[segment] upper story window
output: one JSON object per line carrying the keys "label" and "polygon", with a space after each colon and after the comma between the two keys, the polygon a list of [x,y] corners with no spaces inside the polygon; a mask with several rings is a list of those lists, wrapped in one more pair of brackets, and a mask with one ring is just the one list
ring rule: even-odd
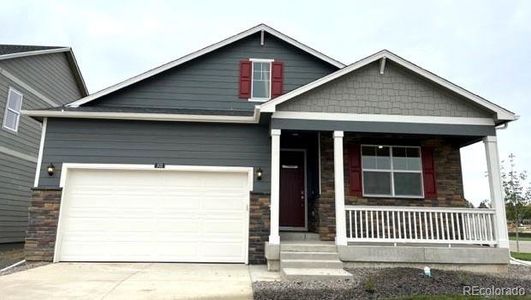
{"label": "upper story window", "polygon": [[421,154],[420,147],[412,146],[393,146],[371,145],[363,145],[361,150],[362,164],[363,195],[368,196],[410,197],[414,197],[419,198],[424,196],[423,186]]}
{"label": "upper story window", "polygon": [[251,99],[256,100],[269,100],[271,97],[271,66],[272,60],[251,59],[252,65],[252,76],[251,95]]}
{"label": "upper story window", "polygon": [[23,98],[23,94],[14,89],[10,87],[9,89],[4,116],[3,124],[3,128],[17,133],[19,124],[21,112]]}
{"label": "upper story window", "polygon": [[251,58],[249,59],[240,61],[239,97],[251,101],[256,101],[263,102],[274,98],[281,95],[283,93],[284,67],[283,63],[272,59],[265,59]]}

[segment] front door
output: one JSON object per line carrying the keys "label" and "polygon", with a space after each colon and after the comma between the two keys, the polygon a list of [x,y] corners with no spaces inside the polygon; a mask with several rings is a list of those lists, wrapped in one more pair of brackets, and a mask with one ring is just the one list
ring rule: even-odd
{"label": "front door", "polygon": [[280,164],[280,223],[279,225],[285,229],[305,229],[306,225],[306,206],[305,183],[305,151],[294,150],[292,151],[281,151]]}

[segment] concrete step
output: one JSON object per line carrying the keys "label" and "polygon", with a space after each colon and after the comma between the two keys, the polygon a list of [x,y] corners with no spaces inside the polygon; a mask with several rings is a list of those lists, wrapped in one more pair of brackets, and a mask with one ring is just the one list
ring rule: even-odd
{"label": "concrete step", "polygon": [[280,243],[280,252],[288,252],[290,251],[295,252],[330,252],[337,253],[337,249],[336,245],[327,243]]}
{"label": "concrete step", "polygon": [[312,268],[339,269],[343,269],[343,263],[339,259],[333,260],[328,260],[306,259],[282,259],[280,264],[281,268],[302,268],[300,269]]}
{"label": "concrete step", "polygon": [[316,233],[304,232],[280,232],[280,237],[281,241],[319,241],[320,239],[320,235]]}
{"label": "concrete step", "polygon": [[336,269],[314,268],[281,268],[281,275],[284,279],[291,280],[321,280],[340,279],[344,279],[351,278],[353,275],[342,269]]}
{"label": "concrete step", "polygon": [[281,260],[286,259],[309,259],[328,260],[326,259],[333,260],[337,260],[338,256],[337,252],[306,252],[286,251],[282,251],[280,254],[280,258]]}

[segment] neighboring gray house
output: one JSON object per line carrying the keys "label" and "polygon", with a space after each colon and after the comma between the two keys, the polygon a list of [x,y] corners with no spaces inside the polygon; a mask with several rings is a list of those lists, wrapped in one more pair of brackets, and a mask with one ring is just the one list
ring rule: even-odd
{"label": "neighboring gray house", "polygon": [[27,226],[29,201],[34,181],[35,170],[38,158],[42,124],[27,116],[21,115],[21,110],[36,109],[59,106],[88,95],[85,85],[71,49],[64,47],[55,47],[0,44],[0,168],[0,243],[24,242]]}
{"label": "neighboring gray house", "polygon": [[[342,269],[344,264],[354,265],[403,263],[497,270],[506,268],[509,260],[508,241],[496,145],[496,128],[516,119],[515,114],[435,75],[390,52],[383,50],[347,66],[265,25],[260,25],[62,107],[25,110],[25,114],[44,123],[39,164],[26,244],[26,260],[67,261],[138,261],[266,263],[271,271],[281,269],[286,278],[309,275],[349,276]],[[459,148],[480,141],[485,144],[493,209],[465,209]]]}

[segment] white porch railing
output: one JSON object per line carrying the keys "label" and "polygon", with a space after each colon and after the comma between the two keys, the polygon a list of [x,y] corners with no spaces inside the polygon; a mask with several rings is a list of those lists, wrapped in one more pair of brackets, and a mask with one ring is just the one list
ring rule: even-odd
{"label": "white porch railing", "polygon": [[444,208],[375,206],[365,206],[349,205],[345,207],[346,212],[347,242],[377,242],[400,243],[428,243],[457,244],[486,244],[493,245],[497,243],[495,225],[495,209]]}

